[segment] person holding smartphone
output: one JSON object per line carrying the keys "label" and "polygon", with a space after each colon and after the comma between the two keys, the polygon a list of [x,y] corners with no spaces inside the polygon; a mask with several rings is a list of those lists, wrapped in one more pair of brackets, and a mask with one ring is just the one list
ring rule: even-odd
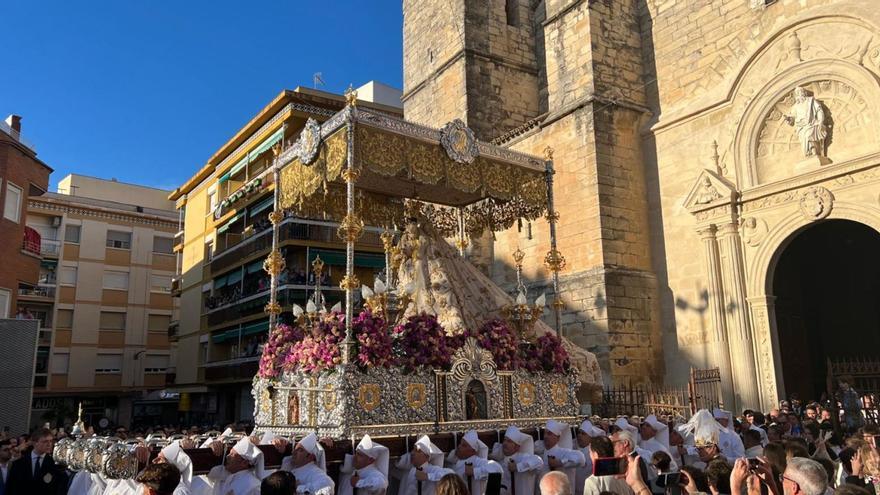
{"label": "person holding smartphone", "polygon": [[[586,479],[583,491],[583,495],[598,495],[604,492],[610,492],[619,495],[636,495],[629,483],[621,475],[627,474],[628,460],[623,457],[615,457],[615,449],[610,439],[606,437],[594,437],[590,445],[590,453],[593,466],[593,475]],[[641,463],[636,461],[630,463],[636,466]],[[651,495],[649,491],[638,495]]]}

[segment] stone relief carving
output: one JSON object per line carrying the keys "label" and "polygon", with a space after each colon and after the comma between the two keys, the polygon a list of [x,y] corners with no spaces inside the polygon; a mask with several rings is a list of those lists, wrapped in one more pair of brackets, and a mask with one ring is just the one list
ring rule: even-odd
{"label": "stone relief carving", "polygon": [[762,219],[753,217],[743,218],[742,225],[742,238],[747,245],[751,247],[758,247],[768,232],[768,226],[766,221]]}
{"label": "stone relief carving", "polygon": [[758,183],[765,183],[790,177],[798,172],[797,167],[807,159],[823,164],[830,163],[828,157],[833,154],[835,162],[846,161],[838,158],[842,155],[852,156],[868,151],[874,141],[871,136],[875,126],[871,124],[872,112],[864,96],[846,83],[836,80],[819,80],[800,86],[784,96],[772,106],[760,124],[754,157]]}
{"label": "stone relief carving", "polygon": [[780,49],[782,52],[776,66],[777,71],[784,66],[791,65],[802,61],[801,50],[801,41],[796,31],[792,31],[785,40],[784,45]]}
{"label": "stone relief carving", "polygon": [[826,115],[822,104],[801,86],[797,86],[792,93],[794,100],[790,113],[784,116],[785,122],[794,127],[798,138],[800,140],[804,157],[809,157],[813,156],[822,157],[826,156],[825,143],[828,132],[826,124]]}
{"label": "stone relief carving", "polygon": [[773,364],[772,345],[769,324],[766,309],[760,307],[755,310],[755,316],[758,345],[756,347],[758,350],[758,359],[760,367],[760,380],[762,384],[764,398],[768,398],[771,404],[775,403],[777,392],[776,393],[775,372]]}
{"label": "stone relief carving", "polygon": [[722,197],[722,196],[714,186],[708,176],[704,176],[701,185],[701,189],[696,198],[695,203],[698,204],[707,204]]}
{"label": "stone relief carving", "polygon": [[818,220],[826,218],[832,211],[834,198],[831,192],[826,188],[819,186],[813,186],[801,192],[799,200],[799,207],[804,217],[810,220]]}

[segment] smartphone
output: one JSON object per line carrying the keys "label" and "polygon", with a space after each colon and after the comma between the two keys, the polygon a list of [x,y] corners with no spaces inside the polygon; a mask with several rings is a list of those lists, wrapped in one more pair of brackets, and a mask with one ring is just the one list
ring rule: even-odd
{"label": "smartphone", "polygon": [[486,485],[485,495],[500,495],[501,491],[502,483],[502,473],[489,473]]}
{"label": "smartphone", "polygon": [[748,463],[750,472],[751,471],[755,471],[760,465],[760,461],[756,458],[749,458],[747,459]]}
{"label": "smartphone", "polygon": [[638,453],[635,451],[633,451],[628,454],[630,456],[628,457],[634,458],[638,456]]}
{"label": "smartphone", "polygon": [[669,473],[664,473],[659,475],[656,482],[657,486],[663,488],[667,487],[678,486],[681,476],[681,472],[673,472]]}
{"label": "smartphone", "polygon": [[617,475],[625,473],[625,459],[622,457],[614,457],[610,458],[597,458],[593,465],[593,476],[604,476]]}

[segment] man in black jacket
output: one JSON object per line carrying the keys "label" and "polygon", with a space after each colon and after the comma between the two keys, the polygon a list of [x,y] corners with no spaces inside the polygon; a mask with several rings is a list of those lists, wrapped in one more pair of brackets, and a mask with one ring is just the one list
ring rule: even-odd
{"label": "man in black jacket", "polygon": [[34,443],[33,449],[22,454],[21,458],[13,462],[9,471],[6,495],[62,495],[67,493],[67,475],[65,470],[55,464],[52,454],[54,443],[54,436],[50,430],[44,429],[36,432],[31,438]]}

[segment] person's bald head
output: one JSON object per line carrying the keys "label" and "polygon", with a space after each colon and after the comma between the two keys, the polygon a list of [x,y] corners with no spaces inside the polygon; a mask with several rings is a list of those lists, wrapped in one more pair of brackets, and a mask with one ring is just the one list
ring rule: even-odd
{"label": "person's bald head", "polygon": [[570,481],[567,475],[560,471],[550,471],[541,478],[539,486],[541,495],[571,495],[572,493]]}

